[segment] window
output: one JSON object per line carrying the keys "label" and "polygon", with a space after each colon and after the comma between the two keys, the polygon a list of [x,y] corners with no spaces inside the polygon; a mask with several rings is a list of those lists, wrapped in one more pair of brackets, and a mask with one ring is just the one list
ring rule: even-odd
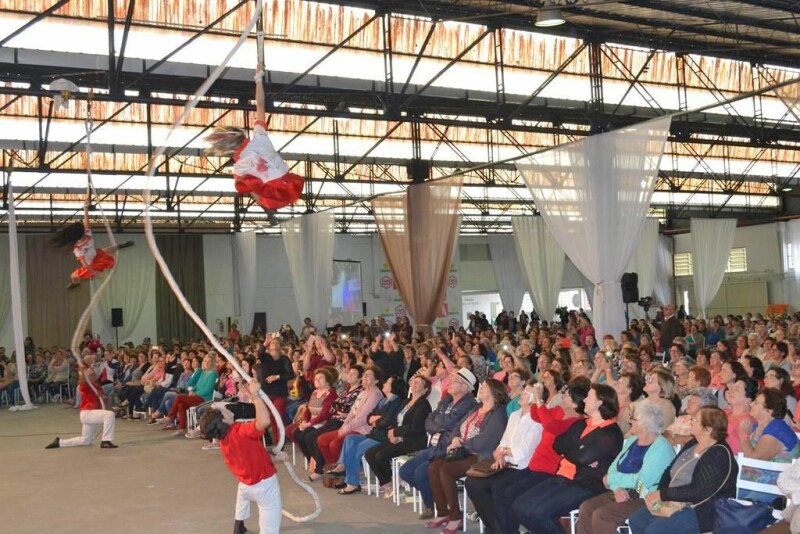
{"label": "window", "polygon": [[726,268],[726,273],[732,273],[747,272],[747,265],[746,248],[735,248],[731,249]]}
{"label": "window", "polygon": [[692,261],[691,253],[679,253],[674,255],[674,272],[675,276],[690,276],[693,274]]}
{"label": "window", "polygon": [[[727,273],[738,273],[747,271],[747,261],[746,248],[741,247],[731,249],[725,271]],[[675,276],[693,276],[692,253],[679,253],[674,255],[674,268]]]}

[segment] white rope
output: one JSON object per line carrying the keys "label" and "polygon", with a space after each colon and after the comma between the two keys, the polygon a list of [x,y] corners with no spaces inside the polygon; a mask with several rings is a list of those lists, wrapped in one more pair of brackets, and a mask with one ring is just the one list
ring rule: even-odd
{"label": "white rope", "polygon": [[[83,313],[73,334],[70,348],[78,363],[81,373],[84,366],[80,351],[79,344],[92,315],[105,291],[110,284],[117,264],[117,250],[112,251],[115,260],[114,265],[105,275],[102,283],[98,286]],[[85,121],[86,139],[85,147],[87,171],[87,190],[85,200],[87,204],[93,193],[96,199],[97,193],[93,186],[91,159],[92,150],[91,145],[91,133],[93,129],[93,123],[91,113],[91,97],[87,102],[87,117]],[[116,248],[117,244],[109,223],[102,209],[98,205],[111,246]],[[104,394],[97,390],[92,380],[85,374],[86,384],[94,391],[101,403],[102,409],[109,409],[104,400]]]}
{"label": "white rope", "polygon": [[[150,180],[155,173],[156,163],[164,154],[174,132],[182,126],[187,117],[223,72],[232,57],[244,43],[252,31],[262,13],[262,0],[257,0],[254,15],[247,25],[239,39],[229,53],[194,94],[185,106],[182,114],[174,123],[164,141],[150,160],[143,193],[145,207],[144,212],[145,230],[148,246],[166,281],[182,307],[219,353],[224,356],[245,381],[249,383],[253,378],[246,373],[235,358],[231,356],[193,309],[178,285],[159,250],[155,240],[150,212],[151,195],[150,188]],[[305,516],[296,516],[285,510],[281,510],[284,516],[295,522],[308,522],[318,517],[323,509],[318,495],[310,486],[299,479],[286,455],[282,450],[285,440],[285,430],[281,415],[265,393],[261,390],[260,395],[272,413],[279,429],[279,439],[274,449],[275,458],[283,463],[294,482],[312,496],[315,504],[315,511]]]}

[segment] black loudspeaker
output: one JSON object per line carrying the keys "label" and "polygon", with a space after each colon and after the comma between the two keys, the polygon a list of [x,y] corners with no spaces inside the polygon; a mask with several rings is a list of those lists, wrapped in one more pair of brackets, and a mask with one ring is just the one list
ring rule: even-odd
{"label": "black loudspeaker", "polygon": [[124,326],[123,321],[123,308],[111,308],[111,317],[112,327],[120,327]]}
{"label": "black loudspeaker", "polygon": [[624,273],[621,280],[621,284],[623,300],[624,303],[636,303],[639,301],[638,282],[638,274],[634,272],[629,273]]}
{"label": "black loudspeaker", "polygon": [[362,314],[365,318],[367,315],[367,304],[366,302],[362,302]]}
{"label": "black loudspeaker", "polygon": [[255,312],[254,317],[252,331],[254,332],[259,329],[263,333],[267,333],[267,321],[266,312]]}

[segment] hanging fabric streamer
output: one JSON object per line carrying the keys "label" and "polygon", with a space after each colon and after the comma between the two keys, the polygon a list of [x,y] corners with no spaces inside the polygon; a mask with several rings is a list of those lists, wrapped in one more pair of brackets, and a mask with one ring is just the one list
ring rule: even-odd
{"label": "hanging fabric streamer", "polygon": [[[155,173],[158,161],[164,154],[174,132],[183,125],[190,112],[196,107],[200,100],[221,75],[234,55],[244,43],[256,25],[262,13],[262,0],[257,0],[254,15],[247,25],[233,48],[186,104],[182,113],[174,123],[164,141],[150,160],[143,194],[145,207],[144,212],[145,232],[150,250],[166,281],[182,307],[219,353],[223,355],[245,381],[249,382],[254,379],[245,372],[236,359],[232,357],[193,309],[182,292],[159,250],[155,240],[150,209],[151,200],[150,181]],[[281,416],[266,394],[261,390],[260,395],[270,410],[274,419],[278,422],[279,438],[274,450],[275,458],[283,463],[294,482],[312,496],[315,504],[315,511],[306,516],[298,517],[285,510],[281,511],[284,516],[295,522],[308,522],[319,516],[322,510],[321,502],[314,489],[299,479],[286,455],[282,450],[285,440],[285,430]]]}
{"label": "hanging fabric streamer", "polygon": [[[9,411],[25,411],[37,408],[31,401],[27,378],[27,368],[25,359],[20,286],[17,228],[14,204],[14,197],[10,170],[7,177],[8,191],[9,247],[9,256],[12,314],[12,321],[17,370],[20,391],[25,403],[21,406],[12,406]],[[14,403],[14,399],[9,399],[9,404]]]}

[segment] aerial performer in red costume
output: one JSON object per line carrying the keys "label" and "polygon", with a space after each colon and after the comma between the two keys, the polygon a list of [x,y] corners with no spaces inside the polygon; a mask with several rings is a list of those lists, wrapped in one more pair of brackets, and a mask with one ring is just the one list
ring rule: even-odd
{"label": "aerial performer in red costume", "polygon": [[95,246],[89,221],[89,203],[87,199],[84,203],[84,213],[83,222],[75,222],[59,230],[51,240],[52,244],[58,248],[72,247],[74,255],[81,266],[71,274],[71,280],[67,288],[72,289],[78,287],[83,280],[90,280],[100,275],[105,271],[114,267],[115,263],[114,253],[119,249],[126,248],[134,245],[134,241],[128,241],[119,245],[96,249]]}
{"label": "aerial performer in red costume", "polygon": [[290,172],[287,166],[275,149],[268,136],[265,116],[264,71],[260,69],[256,72],[256,111],[257,117],[252,138],[248,139],[243,129],[232,127],[220,127],[204,139],[210,144],[205,153],[212,156],[233,157],[235,163],[234,168],[235,187],[238,193],[251,195],[264,209],[276,210],[296,202],[302,192],[304,181],[302,177]]}

